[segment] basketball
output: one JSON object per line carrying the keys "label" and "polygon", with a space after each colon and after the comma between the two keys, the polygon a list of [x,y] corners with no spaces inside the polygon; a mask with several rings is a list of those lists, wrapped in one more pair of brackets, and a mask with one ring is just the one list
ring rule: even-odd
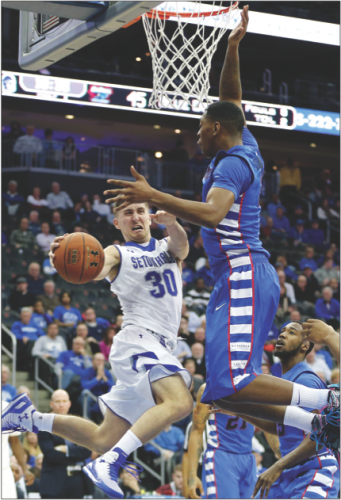
{"label": "basketball", "polygon": [[59,247],[55,249],[55,254],[54,265],[60,276],[65,280],[74,284],[82,284],[90,282],[96,278],[100,273],[104,264],[104,252],[102,247],[98,240],[89,234],[78,232],[69,235],[59,243]]}

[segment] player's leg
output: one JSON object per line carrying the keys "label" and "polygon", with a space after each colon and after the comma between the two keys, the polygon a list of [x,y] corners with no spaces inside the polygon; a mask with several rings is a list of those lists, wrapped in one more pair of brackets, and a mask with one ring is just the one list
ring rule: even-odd
{"label": "player's leg", "polygon": [[206,488],[204,485],[204,492],[208,494],[204,498],[222,498],[233,499],[240,498],[240,484],[241,476],[237,461],[238,457],[234,454],[217,449],[215,450],[207,449],[205,463],[203,470],[203,479],[205,475]]}
{"label": "player's leg", "polygon": [[298,477],[286,487],[286,492],[290,494],[289,498],[295,499],[304,498],[325,499],[323,498],[334,499],[339,498],[338,494],[340,482],[339,479],[339,469],[334,475],[326,468],[321,469],[313,469],[305,473]]}
{"label": "player's leg", "polygon": [[256,461],[254,456],[251,452],[250,454],[248,454],[237,456],[237,459],[240,465],[242,473],[241,472],[241,477],[239,493],[239,499],[247,499],[251,498],[257,481],[257,470]]}

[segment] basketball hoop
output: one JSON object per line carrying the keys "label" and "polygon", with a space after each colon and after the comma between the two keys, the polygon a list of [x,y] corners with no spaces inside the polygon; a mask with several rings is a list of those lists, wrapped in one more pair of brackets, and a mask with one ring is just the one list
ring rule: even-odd
{"label": "basketball hoop", "polygon": [[[224,7],[222,2],[213,2],[204,5],[200,0],[193,2],[166,2],[146,13],[141,16],[146,34],[153,65],[153,92],[149,101],[149,106],[155,108],[171,107],[178,109],[188,109],[188,105],[192,106],[194,97],[196,107],[205,107],[213,101],[208,94],[210,86],[209,75],[213,56],[220,40],[231,24],[232,13],[238,10],[238,1],[232,2],[229,7]],[[166,34],[166,21],[171,19],[178,23],[171,37]],[[186,27],[190,24],[195,24],[194,32],[186,36],[186,31],[191,32]]]}

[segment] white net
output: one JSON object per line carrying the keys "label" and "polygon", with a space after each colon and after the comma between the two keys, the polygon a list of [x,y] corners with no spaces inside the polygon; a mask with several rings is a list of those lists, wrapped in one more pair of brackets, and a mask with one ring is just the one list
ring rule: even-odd
{"label": "white net", "polygon": [[[188,105],[193,105],[193,98],[198,99],[196,105],[205,107],[213,101],[208,95],[210,87],[209,74],[213,56],[220,40],[230,25],[232,14],[235,14],[238,7],[238,2],[231,2],[229,11],[226,12],[226,2],[212,2],[208,5],[199,1],[194,2],[165,2],[151,13],[142,15],[143,23],[147,38],[152,59],[153,69],[153,92],[149,101],[149,106],[155,108],[167,108],[186,109]],[[176,15],[169,18],[163,12],[172,12]],[[190,17],[181,17],[185,13]],[[221,12],[224,8],[225,12]]]}

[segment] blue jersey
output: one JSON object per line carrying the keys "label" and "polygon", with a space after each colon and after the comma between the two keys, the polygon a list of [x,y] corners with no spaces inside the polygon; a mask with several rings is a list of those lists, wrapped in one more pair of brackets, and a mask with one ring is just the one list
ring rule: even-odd
{"label": "blue jersey", "polygon": [[[327,387],[324,383],[313,370],[309,368],[305,362],[300,362],[281,377],[287,380],[298,383],[307,387],[315,389],[326,389]],[[294,427],[277,423],[277,431],[279,439],[281,453],[283,457],[293,450],[303,441],[306,436],[305,432]],[[319,455],[326,452],[326,447],[319,452]],[[310,411],[307,407],[303,409]]]}
{"label": "blue jersey", "polygon": [[54,310],[53,319],[56,319],[63,323],[68,324],[68,323],[76,325],[77,323],[82,321],[82,317],[80,311],[74,307],[70,307],[70,309],[65,308],[63,305],[59,305],[61,306],[57,306]]}
{"label": "blue jersey", "polygon": [[236,454],[247,454],[252,452],[252,438],[254,434],[254,426],[246,422],[239,417],[226,415],[221,413],[211,414],[206,425],[207,433],[207,449],[217,449]]}
{"label": "blue jersey", "polygon": [[202,199],[205,203],[209,190],[213,187],[223,188],[232,191],[235,197],[234,203],[225,217],[214,229],[202,228],[202,235],[206,252],[208,256],[211,269],[217,278],[232,268],[237,266],[251,264],[250,253],[261,253],[269,259],[269,254],[263,247],[259,238],[260,226],[260,216],[259,197],[261,189],[264,164],[256,140],[245,126],[242,138],[244,146],[235,146],[227,151],[219,151],[215,158],[211,161],[203,180]]}

